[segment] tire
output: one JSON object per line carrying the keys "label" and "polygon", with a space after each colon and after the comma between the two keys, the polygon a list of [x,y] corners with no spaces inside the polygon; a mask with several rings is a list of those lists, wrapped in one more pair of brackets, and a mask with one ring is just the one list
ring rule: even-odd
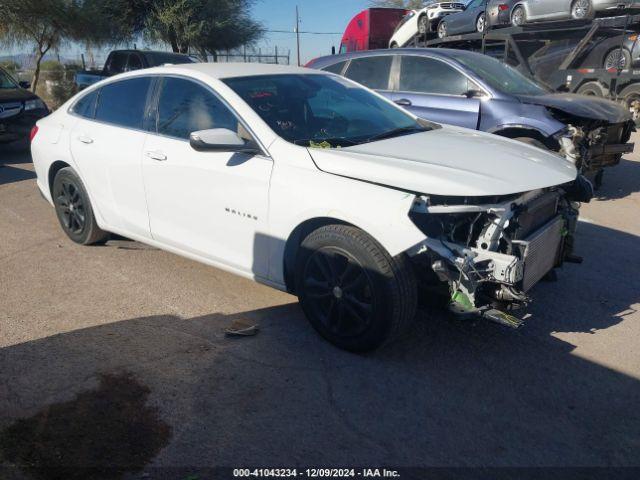
{"label": "tire", "polygon": [[84,245],[89,245],[101,242],[108,238],[108,233],[100,229],[97,223],[84,185],[72,168],[66,167],[58,171],[53,181],[52,196],[54,203],[57,217],[63,230],[70,239],[76,243]]}
{"label": "tire", "polygon": [[587,20],[595,18],[595,14],[591,0],[574,0],[571,6],[571,15],[572,19],[577,20]]}
{"label": "tire", "polygon": [[395,42],[393,42],[390,46],[391,49],[399,48],[399,45]]}
{"label": "tire", "polygon": [[442,39],[447,37],[448,35],[447,30],[447,26],[445,21],[442,21],[438,26],[437,30],[438,38]]}
{"label": "tire", "polygon": [[602,86],[599,82],[588,82],[582,85],[577,89],[576,93],[579,94],[598,97],[605,97],[608,93],[604,86]]}
{"label": "tire", "polygon": [[363,231],[351,226],[341,225],[330,225],[317,229],[304,239],[296,259],[296,290],[302,308],[311,324],[321,336],[339,348],[353,352],[365,352],[373,350],[394,339],[406,329],[415,316],[417,301],[417,288],[415,274],[405,256],[391,258],[380,244]]}
{"label": "tire", "polygon": [[517,6],[513,11],[511,16],[511,20],[512,26],[521,26],[527,23],[526,12],[523,6]]}
{"label": "tire", "polygon": [[[640,120],[640,108],[637,112],[635,107],[634,109],[634,102],[640,102],[640,83],[636,83],[628,86],[621,90],[619,97],[624,106],[626,106],[631,113],[637,125]],[[637,106],[640,107],[640,103],[638,103]]]}
{"label": "tire", "polygon": [[427,16],[426,15],[422,15],[418,20],[418,33],[422,36],[426,36],[429,31],[429,21]]}
{"label": "tire", "polygon": [[631,53],[625,48],[622,49],[622,55],[619,47],[608,52],[603,61],[603,68],[608,69],[613,68],[617,70],[620,66],[622,70],[623,70],[632,63]]}
{"label": "tire", "polygon": [[516,137],[512,139],[514,140],[545,150],[549,151],[549,148],[540,141],[534,138],[528,137]]}
{"label": "tire", "polygon": [[486,28],[486,17],[485,13],[483,13],[477,18],[476,25],[476,31],[479,33],[483,33]]}

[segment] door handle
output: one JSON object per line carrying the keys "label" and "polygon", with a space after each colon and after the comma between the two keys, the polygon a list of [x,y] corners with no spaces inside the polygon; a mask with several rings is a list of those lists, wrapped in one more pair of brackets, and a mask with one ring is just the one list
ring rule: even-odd
{"label": "door handle", "polygon": [[148,151],[144,153],[146,154],[145,155],[150,158],[157,161],[166,161],[168,157],[164,154],[160,152],[152,151]]}
{"label": "door handle", "polygon": [[78,141],[85,144],[91,144],[93,143],[93,139],[85,135],[81,135],[77,137]]}
{"label": "door handle", "polygon": [[408,106],[412,106],[412,102],[408,99],[403,98],[403,99],[396,100],[395,103],[398,105],[408,107]]}

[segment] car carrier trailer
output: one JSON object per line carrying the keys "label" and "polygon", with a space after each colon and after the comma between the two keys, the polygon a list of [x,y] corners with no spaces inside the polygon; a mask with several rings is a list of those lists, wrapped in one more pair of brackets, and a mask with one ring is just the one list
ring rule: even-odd
{"label": "car carrier trailer", "polygon": [[[416,36],[412,45],[416,47],[452,48],[476,51],[498,58],[531,77],[548,85],[551,89],[561,92],[577,93],[600,96],[621,102],[627,106],[633,115],[636,122],[640,122],[640,68],[634,69],[631,63],[623,68],[586,68],[580,64],[580,58],[596,35],[603,34],[611,36],[619,35],[621,55],[625,40],[631,34],[640,33],[640,14],[629,15],[601,18],[585,21],[561,21],[527,24],[523,26],[491,29],[490,27],[483,33],[474,33],[447,37],[440,39],[424,40]],[[549,43],[573,39],[577,44],[561,61],[557,68],[543,81],[530,62],[531,55]],[[636,34],[633,44],[634,49],[640,36]]]}

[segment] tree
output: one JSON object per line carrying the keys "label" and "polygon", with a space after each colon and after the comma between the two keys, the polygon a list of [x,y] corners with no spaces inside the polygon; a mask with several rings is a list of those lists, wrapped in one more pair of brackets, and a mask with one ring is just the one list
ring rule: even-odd
{"label": "tree", "polygon": [[254,0],[156,0],[151,9],[146,25],[146,35],[152,39],[163,41],[170,45],[174,52],[187,53],[191,50],[196,51],[204,60],[209,54],[217,58],[217,52],[224,49],[231,49],[254,42],[261,37],[264,31],[261,25],[250,18],[249,12]]}
{"label": "tree", "polygon": [[371,4],[376,7],[381,7],[402,8],[414,10],[419,10],[423,8],[424,0],[372,0]]}
{"label": "tree", "polygon": [[67,34],[67,30],[76,17],[75,11],[76,5],[70,0],[0,0],[0,11],[3,15],[3,19],[0,25],[0,41],[6,44],[15,45],[30,45],[34,47],[35,52],[35,68],[31,83],[31,89],[35,92],[40,74],[40,67],[43,57],[53,48],[57,48]]}

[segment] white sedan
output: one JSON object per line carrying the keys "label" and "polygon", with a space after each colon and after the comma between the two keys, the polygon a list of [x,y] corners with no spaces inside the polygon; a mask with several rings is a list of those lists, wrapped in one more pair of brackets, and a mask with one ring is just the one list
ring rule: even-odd
{"label": "white sedan", "polygon": [[161,67],[119,75],[87,88],[37,125],[32,133],[32,149],[38,187],[55,209],[63,230],[73,242],[88,245],[106,240],[110,231],[296,294],[311,324],[329,341],[351,351],[372,350],[392,338],[415,316],[417,291],[426,285],[441,286],[458,312],[487,314],[497,301],[505,305],[525,303],[526,292],[568,254],[577,213],[574,200],[584,192],[573,165],[557,155],[493,135],[429,123],[412,116],[379,95],[344,78],[317,70],[250,64],[197,64]]}
{"label": "white sedan", "polygon": [[424,8],[417,10],[411,10],[398,24],[389,42],[389,48],[395,48],[404,47],[414,40],[417,35],[424,36],[430,32],[436,32],[443,18],[451,14],[464,11],[465,7],[465,2],[428,0],[424,4]]}

